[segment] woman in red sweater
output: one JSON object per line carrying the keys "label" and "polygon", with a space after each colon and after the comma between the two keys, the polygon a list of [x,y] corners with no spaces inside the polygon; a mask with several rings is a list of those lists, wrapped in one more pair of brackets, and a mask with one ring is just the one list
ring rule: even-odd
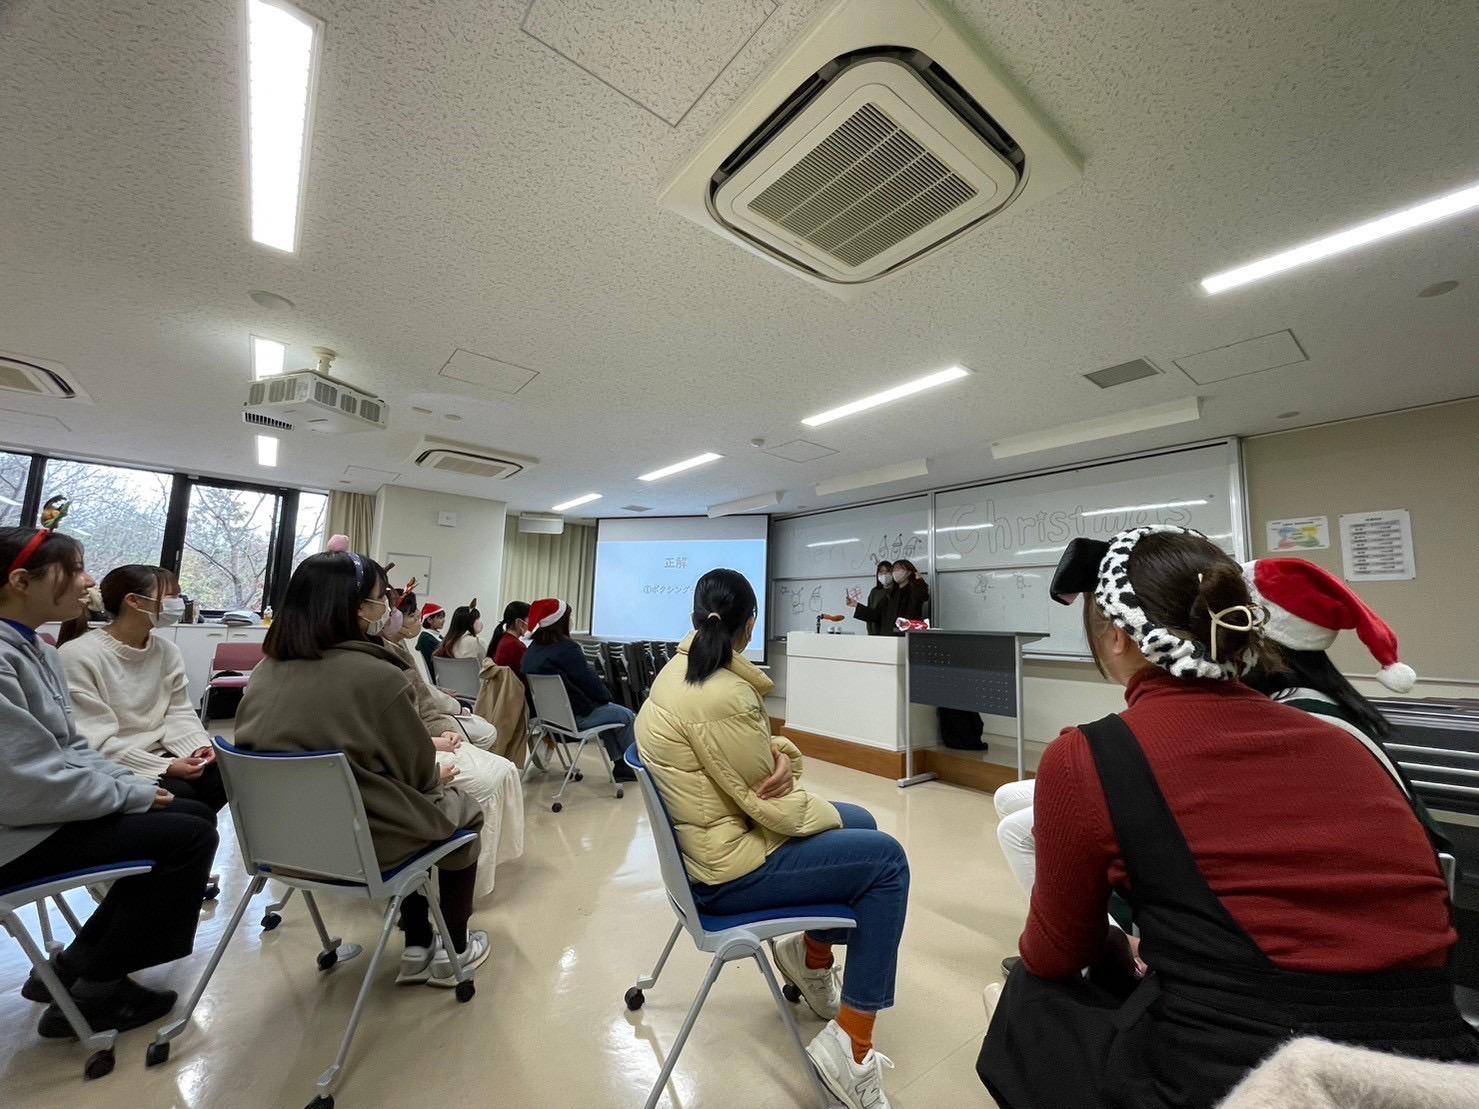
{"label": "woman in red sweater", "polygon": [[[1157,524],[1121,532],[1108,543],[1077,539],[1066,551],[1051,588],[1062,604],[1084,592],[1086,635],[1102,673],[1126,687],[1126,711],[1062,733],[1044,754],[1036,783],[1037,874],[1019,965],[1008,977],[976,1066],[1001,1109],[1198,1109],[1211,1106],[1285,1039],[1306,1034],[1435,1060],[1479,1060],[1479,1045],[1455,1009],[1446,961],[1454,941],[1447,890],[1433,850],[1401,789],[1346,733],[1299,710],[1275,703],[1237,680],[1264,656],[1263,609],[1252,600],[1239,565],[1198,532]],[[1123,934],[1106,925],[1106,904],[1113,889],[1132,905],[1149,974],[1139,978]]]}
{"label": "woman in red sweater", "polygon": [[514,601],[505,606],[502,622],[495,629],[486,655],[496,664],[512,669],[527,689],[528,683],[523,672],[523,659],[528,647],[522,637],[528,634],[527,620],[531,606],[526,602]]}

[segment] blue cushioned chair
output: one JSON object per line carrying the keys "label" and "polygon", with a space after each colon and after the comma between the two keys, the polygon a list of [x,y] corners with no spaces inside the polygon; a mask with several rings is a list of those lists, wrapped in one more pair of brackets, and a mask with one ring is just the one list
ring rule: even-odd
{"label": "blue cushioned chair", "polygon": [[[179,1020],[160,1029],[148,1050],[145,1062],[152,1066],[169,1058],[169,1045],[186,1027],[250,902],[270,878],[301,891],[312,914],[317,918],[314,891],[385,903],[382,928],[334,1063],[320,1076],[310,1109],[330,1109],[376,973],[405,896],[416,891],[428,897],[434,924],[446,950],[453,950],[437,895],[435,863],[478,837],[476,831],[464,830],[388,871],[380,871],[359,790],[346,757],[340,752],[267,754],[245,751],[216,736],[214,743],[244,865],[251,879]],[[471,977],[454,958],[457,1001],[468,1002],[476,991]],[[338,938],[324,937],[318,967],[326,971],[336,964]]]}
{"label": "blue cushioned chair", "polygon": [[636,774],[642,793],[668,899],[678,919],[652,973],[639,979],[624,997],[628,1009],[635,1011],[644,1006],[645,991],[654,987],[680,934],[686,929],[699,951],[713,955],[703,982],[645,1104],[645,1109],[655,1108],[710,991],[725,963],[752,958],[765,978],[816,1095],[818,1105],[825,1109],[835,1104],[814,1072],[787,1001],[799,1000],[799,993],[788,983],[783,994],[765,950],[768,944],[773,958],[775,939],[800,932],[854,928],[857,922],[851,909],[845,905],[817,904],[727,916],[704,914],[697,909],[674,831],[664,803],[634,744],[623,757]]}
{"label": "blue cushioned chair", "polygon": [[[90,884],[110,882],[150,872],[154,866],[152,859],[117,863],[70,872],[0,890],[0,922],[22,948],[39,978],[45,985],[80,1041],[90,1052],[84,1067],[84,1077],[91,1079],[104,1076],[115,1068],[114,1046],[118,1032],[114,1029],[94,1031],[78,1009],[70,994],[57,978],[48,960],[53,946],[48,939],[46,951],[38,946],[17,911],[27,905],[34,905],[44,921],[46,898],[55,898],[60,907],[66,904],[61,898],[66,892],[83,888]],[[79,926],[69,909],[65,913],[75,932]]]}

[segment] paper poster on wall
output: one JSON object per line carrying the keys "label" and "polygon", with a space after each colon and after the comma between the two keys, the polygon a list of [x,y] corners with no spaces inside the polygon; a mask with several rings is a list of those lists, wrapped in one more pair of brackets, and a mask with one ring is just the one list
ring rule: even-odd
{"label": "paper poster on wall", "polygon": [[428,556],[419,554],[388,552],[385,559],[394,566],[389,575],[391,584],[400,589],[415,579],[415,591],[420,602],[424,603],[430,599],[432,559]]}
{"label": "paper poster on wall", "polygon": [[1326,549],[1330,547],[1329,521],[1326,515],[1301,518],[1266,521],[1267,549],[1271,552],[1295,552],[1306,550]]}
{"label": "paper poster on wall", "polygon": [[1339,519],[1345,578],[1351,581],[1384,581],[1413,580],[1416,576],[1410,517],[1408,510],[1387,510],[1364,513],[1342,514]]}

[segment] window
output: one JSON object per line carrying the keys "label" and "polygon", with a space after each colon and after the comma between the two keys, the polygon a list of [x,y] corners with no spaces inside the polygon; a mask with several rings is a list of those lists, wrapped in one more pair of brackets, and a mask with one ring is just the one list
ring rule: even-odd
{"label": "window", "polygon": [[173,479],[171,474],[59,459],[45,460],[42,503],[55,496],[66,496],[73,503],[61,528],[84,543],[86,564],[98,579],[109,570],[125,564],[160,564]]}
{"label": "window", "polygon": [[298,505],[291,568],[295,570],[306,558],[323,550],[327,540],[328,495],[301,491],[298,496]]}
{"label": "window", "polygon": [[181,590],[206,610],[261,609],[272,557],[273,542],[281,507],[281,495],[274,491],[192,482],[190,490],[180,574]]}
{"label": "window", "polygon": [[23,504],[32,460],[31,456],[0,451],[0,527],[20,526],[23,521]]}

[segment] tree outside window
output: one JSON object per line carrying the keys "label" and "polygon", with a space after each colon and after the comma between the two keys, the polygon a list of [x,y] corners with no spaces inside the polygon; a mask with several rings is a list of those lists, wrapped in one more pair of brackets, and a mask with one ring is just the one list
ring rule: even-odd
{"label": "tree outside window", "polygon": [[0,452],[0,527],[18,526],[22,523],[21,512],[31,461],[31,456]]}
{"label": "tree outside window", "polygon": [[279,511],[280,497],[272,492],[232,488],[198,483],[191,488],[180,575],[181,589],[204,609],[235,610],[261,610],[267,568],[270,561],[273,531]]}
{"label": "tree outside window", "polygon": [[68,497],[73,505],[60,530],[76,537],[84,544],[86,564],[91,575],[100,580],[108,571],[125,564],[159,565],[173,475],[149,471],[57,459],[46,460],[43,501],[59,495]]}

